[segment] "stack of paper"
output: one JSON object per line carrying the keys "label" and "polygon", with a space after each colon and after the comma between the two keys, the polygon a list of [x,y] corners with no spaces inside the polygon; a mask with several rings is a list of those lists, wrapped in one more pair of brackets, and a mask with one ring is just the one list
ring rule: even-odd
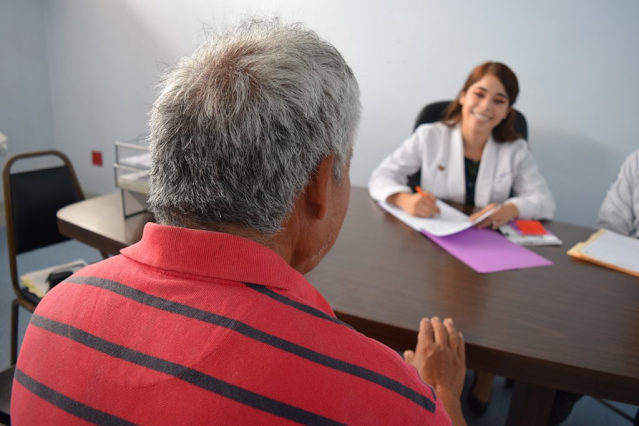
{"label": "stack of paper", "polygon": [[[505,225],[504,225],[499,228],[500,233],[516,244],[527,246],[544,246],[561,245],[562,241],[543,227],[538,221],[513,221]],[[534,222],[538,223],[541,228],[540,232],[532,232],[525,230],[528,232],[523,232],[521,223]]]}
{"label": "stack of paper", "polygon": [[568,251],[568,255],[585,260],[639,277],[639,239],[628,237],[609,230],[601,229],[595,233],[585,242],[580,242]]}
{"label": "stack of paper", "polygon": [[66,264],[59,265],[28,273],[21,276],[21,282],[30,292],[41,298],[47,293],[50,288],[48,278],[52,272],[70,271],[75,272],[88,265],[86,261],[79,259]]}
{"label": "stack of paper", "polygon": [[[144,170],[146,171],[142,171],[125,174],[118,177],[117,184],[118,187],[137,193],[148,195],[149,193],[149,170]],[[143,199],[147,199],[144,196]]]}
{"label": "stack of paper", "polygon": [[127,157],[119,159],[119,164],[125,165],[139,169],[145,170],[149,170],[151,167],[151,156],[150,151],[142,154]]}

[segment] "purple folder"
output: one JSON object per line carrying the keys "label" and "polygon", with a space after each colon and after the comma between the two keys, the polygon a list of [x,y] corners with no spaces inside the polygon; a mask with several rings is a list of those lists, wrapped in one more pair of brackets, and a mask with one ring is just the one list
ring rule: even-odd
{"label": "purple folder", "polygon": [[424,231],[421,232],[441,247],[479,273],[485,273],[516,269],[522,269],[534,267],[552,265],[551,261],[531,251],[512,242],[498,233],[488,229],[470,228],[459,233],[443,237],[436,237]]}

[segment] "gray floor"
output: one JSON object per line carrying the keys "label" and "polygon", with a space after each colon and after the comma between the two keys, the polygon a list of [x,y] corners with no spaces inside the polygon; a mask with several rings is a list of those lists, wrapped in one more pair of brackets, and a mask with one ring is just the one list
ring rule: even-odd
{"label": "gray floor", "polygon": [[[70,241],[61,244],[54,248],[43,249],[24,254],[19,257],[19,271],[22,273],[43,268],[52,265],[64,263],[81,258],[89,262],[94,262],[102,259],[96,250],[75,241]],[[13,298],[13,294],[10,284],[6,237],[6,228],[0,228],[0,369],[9,366],[10,325],[10,305]],[[481,418],[474,416],[467,408],[465,398],[472,375],[468,373],[466,381],[466,385],[462,401],[464,412],[469,425],[483,426],[504,424],[506,418],[511,397],[511,389],[506,387],[503,378],[495,379],[492,401],[488,410]],[[571,415],[562,425],[631,425],[632,422],[624,418],[590,397],[584,397],[576,405]],[[24,334],[31,314],[20,308],[20,340]],[[612,404],[627,415],[633,417],[637,411],[637,407],[613,402]]]}

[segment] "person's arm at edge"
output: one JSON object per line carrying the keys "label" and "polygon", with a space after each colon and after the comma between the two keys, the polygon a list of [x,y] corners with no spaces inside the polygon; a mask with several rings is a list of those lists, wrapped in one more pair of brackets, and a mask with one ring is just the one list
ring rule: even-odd
{"label": "person's arm at edge", "polygon": [[633,193],[631,182],[636,182],[639,186],[639,150],[633,153],[625,160],[620,169],[617,178],[608,191],[598,213],[598,218],[597,227],[611,230],[626,235],[631,235],[633,231],[633,203],[632,199]]}

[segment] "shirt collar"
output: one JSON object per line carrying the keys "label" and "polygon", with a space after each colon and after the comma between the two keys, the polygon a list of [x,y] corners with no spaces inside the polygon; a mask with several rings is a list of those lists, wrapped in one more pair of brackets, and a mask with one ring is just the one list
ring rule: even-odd
{"label": "shirt collar", "polygon": [[120,251],[123,255],[137,262],[156,268],[177,273],[256,284],[291,291],[317,308],[334,315],[329,305],[314,287],[298,272],[288,265],[280,255],[268,248],[251,240],[230,234],[160,225],[148,222],[145,227],[141,241]]}

